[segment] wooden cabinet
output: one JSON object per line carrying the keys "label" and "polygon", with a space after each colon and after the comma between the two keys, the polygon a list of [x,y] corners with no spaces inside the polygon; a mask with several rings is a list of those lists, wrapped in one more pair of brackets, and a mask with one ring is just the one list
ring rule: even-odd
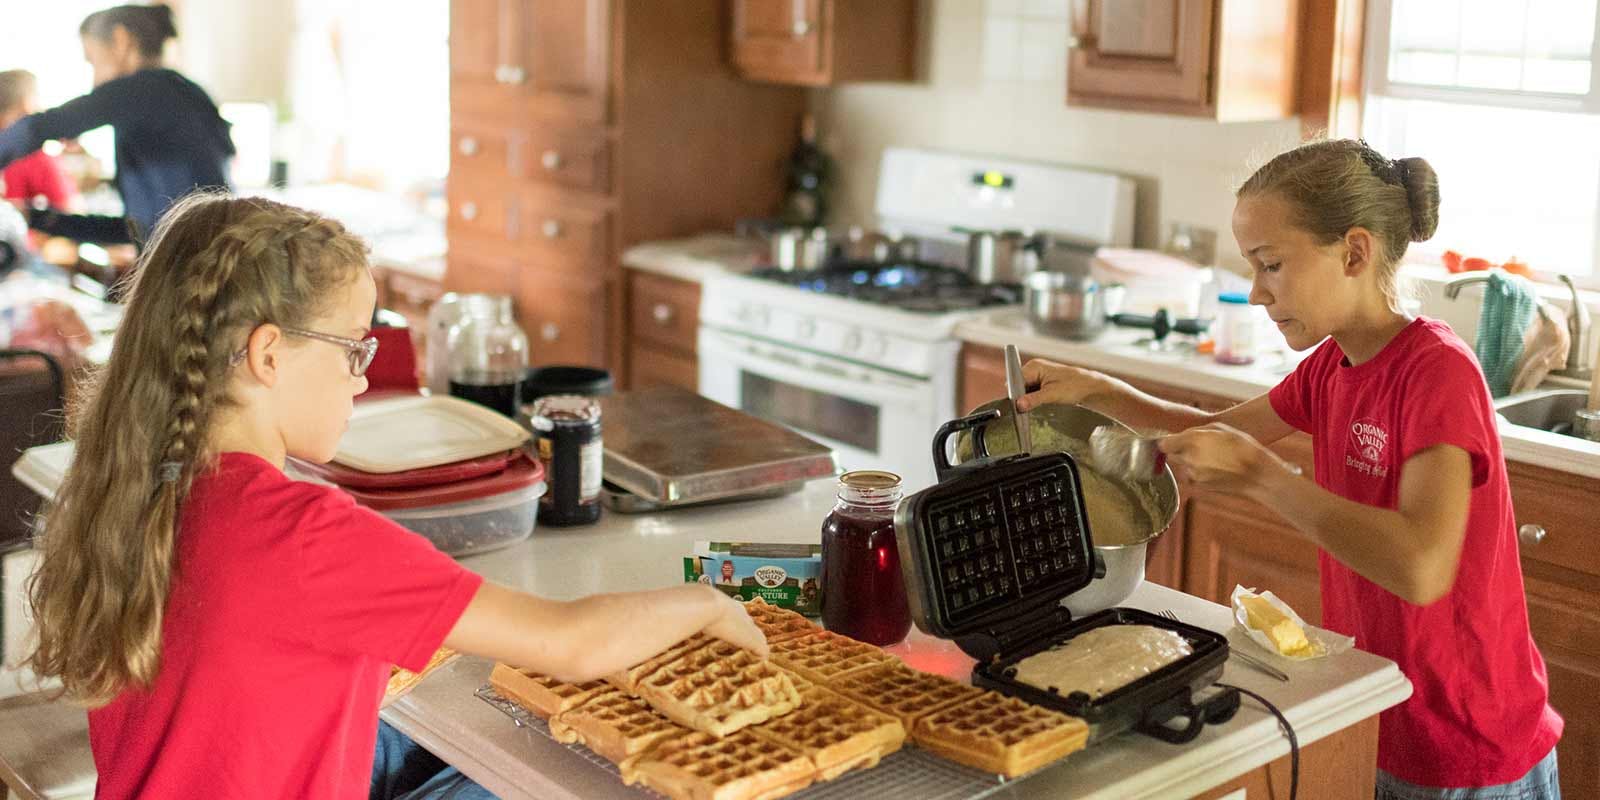
{"label": "wooden cabinet", "polygon": [[749,80],[808,86],[822,86],[851,81],[910,81],[914,48],[916,3],[911,0],[731,0],[730,59],[738,73]]}
{"label": "wooden cabinet", "polygon": [[447,188],[449,253],[445,289],[510,293],[536,364],[570,363],[626,369],[626,291],[618,256],[629,244],[733,227],[738,218],[771,215],[781,201],[781,175],[750,166],[782,164],[807,103],[804,89],[755,85],[732,74],[726,64],[726,0],[451,0],[451,170]]}
{"label": "wooden cabinet", "polygon": [[639,389],[668,384],[698,392],[696,344],[700,287],[694,283],[636,270],[628,270],[629,344],[628,389]]}
{"label": "wooden cabinet", "polygon": [[1299,0],[1263,3],[1252,0],[1088,0],[1074,3],[1070,30],[1067,100],[1069,105],[1193,115],[1228,121],[1286,118],[1294,114],[1298,81]]}

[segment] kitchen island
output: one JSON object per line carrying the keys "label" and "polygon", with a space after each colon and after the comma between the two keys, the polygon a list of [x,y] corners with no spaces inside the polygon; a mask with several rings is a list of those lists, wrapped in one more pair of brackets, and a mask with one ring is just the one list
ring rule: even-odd
{"label": "kitchen island", "polygon": [[[661,587],[682,580],[682,560],[696,540],[814,543],[834,500],[833,482],[825,479],[783,498],[635,516],[607,513],[597,525],[577,528],[536,528],[531,540],[462,561],[488,579],[552,598],[571,599],[592,593]],[[1272,716],[1256,701],[1246,698],[1232,721],[1207,728],[1189,745],[1171,745],[1137,734],[1124,735],[1075,754],[1023,779],[990,786],[987,796],[1073,798],[1244,797],[1235,790],[1264,791],[1269,780],[1278,797],[1288,795],[1287,741]],[[646,796],[603,768],[513,719],[473,694],[487,683],[491,663],[464,657],[440,669],[409,694],[384,710],[383,718],[503,798],[625,798]],[[1221,681],[1262,694],[1285,712],[1302,745],[1301,796],[1369,798],[1374,775],[1378,713],[1408,698],[1412,687],[1392,662],[1355,650],[1307,663],[1273,659],[1292,679],[1284,684],[1235,660],[1229,660]],[[1152,584],[1144,584],[1125,605],[1153,611],[1172,610],[1182,620],[1217,631],[1229,631],[1233,621],[1227,608]],[[972,661],[951,644],[914,631],[907,641],[888,649],[916,668],[966,679]],[[874,789],[885,798],[895,796],[893,784]],[[1236,630],[1228,635],[1236,647],[1244,641]]]}

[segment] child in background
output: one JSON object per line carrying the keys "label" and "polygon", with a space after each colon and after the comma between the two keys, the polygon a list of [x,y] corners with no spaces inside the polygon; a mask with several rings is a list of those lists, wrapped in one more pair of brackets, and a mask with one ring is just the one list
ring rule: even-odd
{"label": "child in background", "polygon": [[[1395,275],[1409,242],[1429,239],[1437,226],[1439,199],[1436,175],[1424,159],[1387,160],[1361,141],[1313,142],[1275,157],[1238,190],[1232,228],[1242,253],[1254,269],[1250,302],[1264,307],[1294,350],[1317,349],[1269,393],[1214,415],[1157,399],[1099,373],[1041,361],[1026,365],[1025,379],[1040,388],[1018,402],[1025,411],[1043,402],[1079,403],[1142,429],[1181,431],[1161,439],[1160,448],[1199,488],[1240,495],[1270,507],[1320,548],[1323,626],[1355,638],[1359,647],[1395,661],[1415,687],[1411,698],[1381,714],[1376,799],[1559,798],[1555,747],[1565,723],[1549,705],[1546,666],[1531,637],[1509,488],[1492,401],[1472,349],[1441,322],[1404,314]],[[1313,435],[1316,482],[1300,479],[1265,446],[1299,429]]]}
{"label": "child in background", "polygon": [[[4,198],[26,206],[42,200],[47,207],[75,213],[80,210],[80,199],[76,189],[51,155],[39,150],[5,166],[0,175],[4,182]],[[36,78],[30,71],[19,70],[0,71],[0,130],[7,128],[20,119],[39,110]]]}
{"label": "child in background", "polygon": [[39,640],[27,664],[41,677],[60,677],[67,696],[86,705],[100,798],[150,797],[311,798],[490,796],[453,770],[416,772],[415,747],[387,726],[379,736],[378,710],[392,664],[417,671],[441,645],[574,681],[590,680],[641,661],[700,631],[766,655],[765,639],[738,603],[710,587],[694,585],[557,602],[487,583],[411,533],[333,488],[291,480],[281,471],[286,455],[326,463],[335,452],[374,352],[369,327],[377,294],[361,242],[332,220],[270,201],[201,193],[176,202],[141,257],[110,360],[71,419],[77,451],[40,537],[42,564],[29,589]]}

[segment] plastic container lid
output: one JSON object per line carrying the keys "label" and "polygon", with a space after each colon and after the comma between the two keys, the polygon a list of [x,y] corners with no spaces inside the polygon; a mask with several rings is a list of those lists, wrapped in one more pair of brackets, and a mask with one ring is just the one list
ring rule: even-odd
{"label": "plastic container lid", "polygon": [[466,502],[524,489],[542,483],[546,475],[542,463],[519,451],[516,456],[504,470],[487,476],[450,483],[408,488],[370,489],[341,487],[359,503],[378,511],[420,508]]}
{"label": "plastic container lid", "polygon": [[332,460],[345,466],[370,473],[394,473],[473,459],[521,446],[531,434],[511,420],[481,405],[450,396],[408,396],[358,403]]}
{"label": "plastic container lid", "polygon": [[333,462],[319,464],[293,459],[296,468],[305,473],[345,488],[378,489],[390,490],[421,487],[458,482],[493,474],[504,471],[519,451],[508,450],[479,458],[394,473],[374,473],[362,471]]}
{"label": "plastic container lid", "polygon": [[1218,301],[1222,303],[1239,304],[1248,304],[1249,302],[1247,294],[1239,292],[1225,292],[1218,295]]}

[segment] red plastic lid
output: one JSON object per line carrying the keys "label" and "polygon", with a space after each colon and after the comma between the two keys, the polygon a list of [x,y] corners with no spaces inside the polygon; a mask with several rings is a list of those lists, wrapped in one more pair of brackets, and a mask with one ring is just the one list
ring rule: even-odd
{"label": "red plastic lid", "polygon": [[410,509],[470,501],[530,487],[544,480],[545,472],[542,463],[519,451],[514,451],[514,459],[502,471],[489,475],[466,480],[420,487],[387,489],[366,489],[347,486],[341,487],[359,503],[375,510]]}
{"label": "red plastic lid", "polygon": [[316,464],[295,459],[295,465],[298,470],[346,488],[394,490],[453,483],[494,474],[505,469],[519,451],[509,450],[499,453],[435,466],[390,473],[373,473],[359,470],[333,462]]}

